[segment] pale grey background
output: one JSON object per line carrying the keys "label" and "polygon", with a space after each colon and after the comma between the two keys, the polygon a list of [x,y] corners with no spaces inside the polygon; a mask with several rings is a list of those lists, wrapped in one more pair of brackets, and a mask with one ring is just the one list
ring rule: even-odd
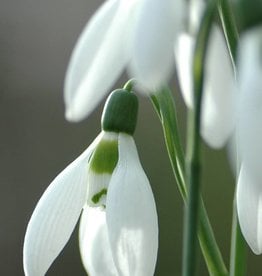
{"label": "pale grey background", "polygon": [[[100,131],[100,122],[101,106],[87,119],[80,123],[74,124],[69,123],[64,119],[63,88],[63,81],[70,54],[77,38],[86,22],[102,1],[72,0],[1,0],[0,17],[0,181],[1,192],[0,197],[0,275],[23,276],[22,261],[22,247],[25,228],[37,201],[50,182],[67,164],[73,160],[84,150]],[[161,127],[150,103],[147,99],[140,97],[140,111],[138,125],[135,136],[141,159],[154,191],[158,209],[160,228],[160,238],[159,259],[156,270],[156,275],[166,276],[180,275],[181,267],[182,222],[182,202],[175,185],[161,134]],[[204,184],[204,194],[218,240],[221,245],[224,256],[228,258],[230,236],[231,200],[234,187],[231,173],[224,152],[212,151],[205,147],[203,172]],[[80,259],[77,241],[77,231],[75,231],[72,238],[47,275],[85,275]],[[250,256],[249,270],[248,275],[257,275],[256,268],[262,269],[261,257]],[[184,136],[185,109],[178,95],[179,123]],[[204,263],[200,258],[200,275],[207,275]],[[114,88],[122,85],[128,79],[124,78]]]}

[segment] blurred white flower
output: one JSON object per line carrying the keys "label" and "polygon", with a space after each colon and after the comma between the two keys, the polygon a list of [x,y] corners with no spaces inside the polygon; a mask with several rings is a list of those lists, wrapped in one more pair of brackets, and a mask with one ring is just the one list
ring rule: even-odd
{"label": "blurred white flower", "polygon": [[118,78],[127,66],[131,77],[135,77],[145,89],[155,90],[162,84],[168,80],[174,63],[174,58],[173,47],[177,33],[180,28],[182,19],[184,14],[184,0],[174,0],[161,1],[157,0],[107,0],[98,10],[93,16],[83,31],[74,49],[68,68],[65,81],[65,89],[64,96],[66,108],[66,118],[71,121],[79,121],[88,115],[95,108]]}
{"label": "blurred white flower", "polygon": [[[235,122],[235,83],[233,70],[223,34],[219,28],[213,25],[211,32],[207,51],[206,62],[204,72],[203,97],[202,108],[201,133],[203,138],[210,147],[219,148],[223,147],[233,133]],[[177,71],[183,97],[188,108],[193,108],[193,56],[195,44],[195,36],[188,33],[184,33],[179,36],[177,45],[175,49],[177,65]]]}
{"label": "blurred white flower", "polygon": [[241,168],[238,180],[237,191],[237,207],[240,226],[244,237],[255,254],[262,254],[262,175],[261,171],[262,149],[262,62],[262,27],[260,26],[249,30],[242,35],[239,43],[238,62],[237,66],[238,71],[239,104],[238,108],[237,127],[238,147],[241,164]]}

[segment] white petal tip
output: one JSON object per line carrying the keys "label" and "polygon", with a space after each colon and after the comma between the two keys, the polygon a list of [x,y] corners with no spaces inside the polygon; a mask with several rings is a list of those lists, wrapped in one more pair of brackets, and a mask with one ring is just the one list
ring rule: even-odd
{"label": "white petal tip", "polygon": [[76,122],[80,121],[79,118],[78,119],[76,115],[75,117],[74,111],[73,113],[71,109],[67,109],[69,110],[66,110],[65,115],[66,120],[70,122]]}
{"label": "white petal tip", "polygon": [[76,104],[72,102],[69,106],[70,107],[66,107],[65,116],[66,120],[70,122],[79,122],[89,116],[92,111],[93,111],[95,107],[93,103],[94,102],[89,102],[89,104],[86,104],[82,102],[78,102],[76,106]]}
{"label": "white petal tip", "polygon": [[261,176],[254,173],[253,168],[248,166],[243,161],[241,168],[238,180],[236,197],[237,203],[238,218],[241,230],[246,241],[254,254],[258,255],[262,253],[262,222],[261,224],[262,211],[261,182]]}

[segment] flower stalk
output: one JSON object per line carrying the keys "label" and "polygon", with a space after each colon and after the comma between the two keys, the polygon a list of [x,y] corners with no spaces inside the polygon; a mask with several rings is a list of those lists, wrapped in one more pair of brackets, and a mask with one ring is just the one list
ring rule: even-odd
{"label": "flower stalk", "polygon": [[[170,161],[176,180],[180,193],[184,201],[186,202],[188,197],[188,190],[185,184],[185,159],[179,135],[179,131],[177,123],[176,108],[172,93],[166,86],[165,88],[151,96],[152,103],[158,115],[162,125],[167,149]],[[217,275],[226,276],[228,273],[214,235],[203,201],[201,199],[200,210],[200,225],[198,231],[198,236],[202,252],[210,275]]]}
{"label": "flower stalk", "polygon": [[[234,198],[232,212],[232,223],[231,238],[230,261],[230,276],[241,276],[245,275],[246,269],[246,244],[240,228],[239,222],[237,214],[236,202]],[[231,4],[226,0],[219,0],[217,3],[220,18],[223,28],[231,58],[232,64],[235,70],[237,54],[237,49],[239,38],[239,36],[236,21],[233,13]]]}
{"label": "flower stalk", "polygon": [[185,206],[184,227],[183,259],[182,268],[182,276],[191,276],[196,275],[198,246],[197,239],[197,233],[199,222],[200,199],[201,183],[200,177],[201,171],[201,163],[200,159],[201,151],[200,147],[201,143],[200,129],[201,121],[201,108],[204,73],[205,58],[208,40],[212,24],[213,17],[215,14],[215,7],[214,2],[210,2],[206,9],[200,26],[200,30],[197,38],[194,56],[193,65],[194,95],[194,104],[193,109],[189,111],[188,124],[187,149],[187,158],[186,177],[188,188],[188,200]]}
{"label": "flower stalk", "polygon": [[232,223],[231,244],[230,265],[230,276],[244,276],[246,272],[246,246],[245,241],[241,232],[241,231],[238,220],[236,206],[236,202],[234,199],[233,204],[233,210]]}

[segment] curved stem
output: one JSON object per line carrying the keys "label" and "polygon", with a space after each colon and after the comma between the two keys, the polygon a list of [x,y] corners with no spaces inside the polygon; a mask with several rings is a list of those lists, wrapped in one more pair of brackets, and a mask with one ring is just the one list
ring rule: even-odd
{"label": "curved stem", "polygon": [[[158,115],[162,125],[167,149],[170,161],[177,183],[179,190],[184,201],[187,202],[187,188],[185,184],[185,159],[180,140],[177,122],[175,103],[171,91],[167,88],[163,88],[161,91],[151,96],[152,103]],[[210,275],[217,276],[227,276],[228,274],[219,249],[214,236],[203,201],[201,199],[200,212],[200,226],[198,230],[198,236],[202,252]]]}
{"label": "curved stem", "polygon": [[185,161],[184,154],[180,140],[177,122],[175,105],[171,91],[167,88],[163,88],[160,92],[153,95],[151,97],[152,102],[157,112],[159,117],[162,124],[166,145],[171,164],[178,186],[178,187],[183,199],[186,199],[187,194],[184,175],[185,167]]}

